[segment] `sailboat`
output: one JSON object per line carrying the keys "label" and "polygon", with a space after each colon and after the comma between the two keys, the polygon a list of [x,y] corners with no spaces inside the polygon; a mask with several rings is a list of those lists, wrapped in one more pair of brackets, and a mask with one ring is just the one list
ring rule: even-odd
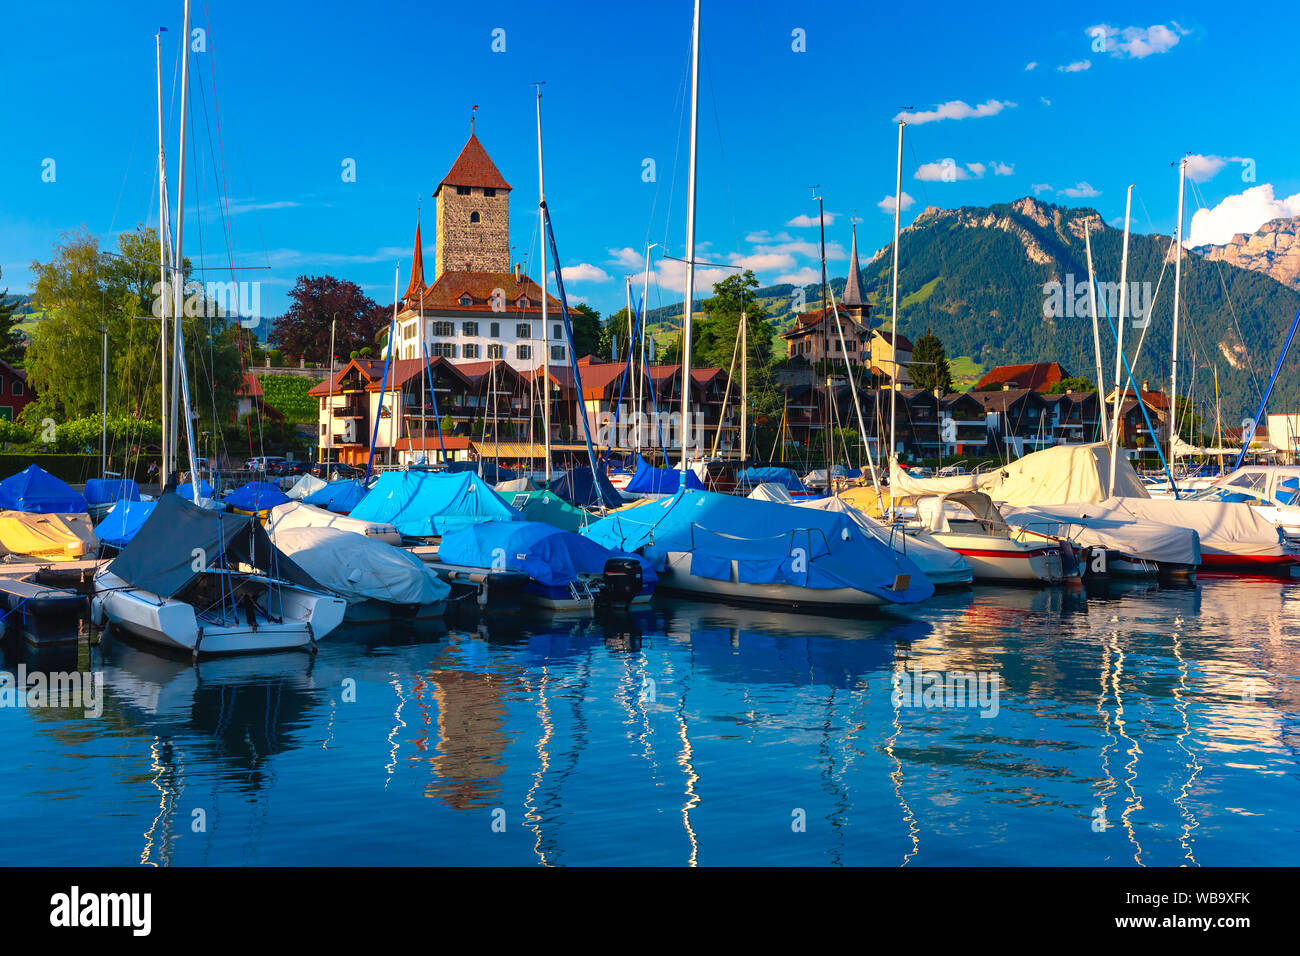
{"label": "sailboat", "polygon": [[[110,622],[135,636],[158,645],[191,653],[193,657],[312,648],[342,622],[347,604],[342,598],[321,591],[317,582],[272,545],[256,515],[201,508],[174,494],[164,494],[122,552],[95,576],[92,621],[98,625]],[[183,295],[176,294],[172,316],[175,370],[173,393],[180,392],[194,499],[200,499],[189,392],[181,329]],[[182,289],[185,159],[189,56],[187,48],[182,58],[180,143],[174,287]],[[185,0],[183,38],[190,35],[191,7]],[[166,201],[160,208],[160,228],[167,220]],[[169,449],[164,442],[164,468],[171,465]],[[168,317],[164,316],[162,339],[166,342]],[[166,421],[171,411],[164,401],[163,416]],[[160,175],[164,168],[160,148]]]}

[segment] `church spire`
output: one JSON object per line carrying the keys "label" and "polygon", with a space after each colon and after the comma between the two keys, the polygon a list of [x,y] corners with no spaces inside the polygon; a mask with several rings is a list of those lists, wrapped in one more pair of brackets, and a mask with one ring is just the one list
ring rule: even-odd
{"label": "church spire", "polygon": [[418,302],[421,297],[426,294],[428,288],[424,279],[421,229],[418,220],[415,237],[410,280],[404,299],[408,303]]}
{"label": "church spire", "polygon": [[856,225],[853,225],[852,247],[849,273],[842,299],[842,304],[847,307],[860,309],[866,306],[867,302],[862,292],[859,262],[856,239]]}

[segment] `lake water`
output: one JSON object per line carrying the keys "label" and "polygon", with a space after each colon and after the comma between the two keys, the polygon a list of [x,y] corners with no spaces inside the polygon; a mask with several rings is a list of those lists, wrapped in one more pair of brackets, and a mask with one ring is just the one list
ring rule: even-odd
{"label": "lake water", "polygon": [[[336,632],[314,660],[303,654],[207,661],[197,667],[113,640],[60,657],[8,645],[6,670],[85,668],[103,675],[102,716],[71,708],[0,706],[0,818],[8,834],[40,833],[39,859],[22,838],[2,841],[0,864],[133,865],[275,864],[658,865],[1158,865],[1293,864],[1300,849],[1300,583],[1207,577],[1191,590],[1130,587],[1102,597],[1061,590],[976,589],[940,595],[923,606],[866,620],[833,619],[667,600],[622,620],[524,615],[451,622],[415,631],[391,627]],[[964,673],[983,681],[965,703],[934,688]]]}

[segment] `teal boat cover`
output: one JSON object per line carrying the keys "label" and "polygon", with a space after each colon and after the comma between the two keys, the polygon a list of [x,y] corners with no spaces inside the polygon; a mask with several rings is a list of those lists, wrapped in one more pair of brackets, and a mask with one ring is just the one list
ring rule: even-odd
{"label": "teal boat cover", "polygon": [[[847,515],[703,491],[679,491],[675,495],[615,512],[592,524],[582,533],[607,548],[644,554],[658,570],[663,568],[669,551],[692,553],[691,573],[715,580],[731,580],[731,561],[737,562],[737,580],[748,584],[781,583],[814,589],[854,588],[895,603],[913,603],[931,597],[935,588],[913,561],[863,532]],[[907,587],[899,592],[892,589],[898,575],[910,575]]]}
{"label": "teal boat cover", "polygon": [[359,479],[345,479],[331,482],[304,498],[303,502],[335,513],[346,514],[350,513],[366,494],[365,484]]}
{"label": "teal boat cover", "polygon": [[385,472],[350,513],[351,518],[392,524],[406,537],[425,537],[438,536],[465,526],[493,520],[518,521],[523,519],[522,514],[508,504],[475,472],[446,473],[413,470]]}
{"label": "teal boat cover", "polygon": [[[677,469],[659,468],[653,466],[638,454],[635,472],[625,487],[625,492],[637,494],[674,494],[681,486],[682,471]],[[704,486],[693,470],[687,469],[685,487],[689,489],[703,490]]]}
{"label": "teal boat cover", "polygon": [[0,482],[0,509],[36,513],[84,513],[88,511],[87,499],[68,484],[36,465],[30,465],[21,471]]}
{"label": "teal boat cover", "polygon": [[525,521],[512,522],[492,521],[462,527],[443,536],[439,549],[439,560],[451,564],[523,572],[542,585],[563,586],[575,580],[582,574],[600,574],[609,559],[630,556],[642,563],[643,581],[652,582],[658,578],[648,560],[639,555],[629,555],[605,547],[582,535],[539,522]]}
{"label": "teal boat cover", "polygon": [[108,504],[119,501],[141,501],[140,491],[137,483],[131,479],[123,478],[111,479],[89,479],[86,483],[84,495],[89,505],[97,505]]}
{"label": "teal boat cover", "polygon": [[124,498],[115,504],[94,530],[100,542],[122,550],[129,543],[153,512],[157,501],[128,500]]}
{"label": "teal boat cover", "polygon": [[265,511],[291,500],[278,486],[270,482],[250,481],[236,489],[226,496],[222,502],[226,507],[251,512]]}

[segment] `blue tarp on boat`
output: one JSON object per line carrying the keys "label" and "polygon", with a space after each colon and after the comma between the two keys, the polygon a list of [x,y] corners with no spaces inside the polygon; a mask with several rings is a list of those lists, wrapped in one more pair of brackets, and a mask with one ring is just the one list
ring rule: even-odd
{"label": "blue tarp on boat", "polygon": [[113,479],[89,479],[86,483],[84,495],[89,505],[97,505],[108,504],[119,501],[141,501],[138,483],[130,479],[120,478]]}
{"label": "blue tarp on boat", "polygon": [[423,537],[442,535],[457,528],[486,521],[499,520],[522,521],[522,514],[510,506],[474,472],[447,473],[412,470],[382,473],[375,484],[350,513],[352,518],[393,524],[404,536]]}
{"label": "blue tarp on boat", "polygon": [[[681,486],[682,471],[676,469],[658,468],[653,466],[638,455],[634,474],[624,489],[628,492],[638,494],[674,494]],[[685,473],[686,477],[685,487],[696,490],[703,490],[703,485],[694,471],[688,469]]]}
{"label": "blue tarp on boat", "polygon": [[648,561],[639,555],[626,555],[607,548],[577,533],[562,530],[548,524],[524,520],[512,522],[491,521],[458,529],[443,536],[439,549],[439,560],[453,564],[524,572],[540,584],[551,586],[568,584],[582,574],[600,574],[607,561],[616,557],[636,557],[642,565],[643,581],[652,582],[657,578]]}
{"label": "blue tarp on boat", "polygon": [[771,466],[767,467],[754,467],[746,468],[740,475],[740,482],[749,485],[756,485],[762,483],[772,483],[777,484],[792,492],[797,492],[807,494],[808,490],[794,471],[788,468]]}
{"label": "blue tarp on boat", "polygon": [[157,502],[123,499],[113,506],[95,529],[96,535],[102,543],[121,549],[131,540],[153,512]]}
{"label": "blue tarp on boat", "polygon": [[303,503],[322,508],[335,513],[346,514],[352,511],[366,494],[365,484],[360,479],[346,479],[331,482],[304,498]]}
{"label": "blue tarp on boat", "polygon": [[0,509],[37,513],[84,513],[88,511],[87,499],[65,482],[35,465],[30,466],[0,482]]}
{"label": "blue tarp on boat", "polygon": [[622,507],[624,501],[602,470],[594,475],[590,466],[580,466],[572,468],[551,485],[551,490],[561,499],[577,507],[604,506],[610,508]]}
{"label": "blue tarp on boat", "polygon": [[[608,515],[588,527],[583,534],[606,547],[624,551],[640,551],[659,569],[663,568],[669,551],[691,552],[693,575],[718,580],[731,580],[731,561],[737,561],[737,580],[747,583],[781,583],[815,589],[854,588],[895,603],[912,603],[930,597],[935,589],[913,561],[863,532],[846,514],[708,492],[680,491],[675,495]],[[905,591],[892,590],[898,574],[911,576]]]}
{"label": "blue tarp on boat", "polygon": [[[177,484],[176,493],[185,500],[194,501],[194,488],[193,483],[189,481]],[[198,481],[199,494],[200,498],[212,498],[214,494],[214,490],[208,482],[200,478]]]}
{"label": "blue tarp on boat", "polygon": [[250,481],[235,490],[225,497],[222,503],[227,507],[249,512],[265,511],[292,500],[276,485],[268,482]]}

